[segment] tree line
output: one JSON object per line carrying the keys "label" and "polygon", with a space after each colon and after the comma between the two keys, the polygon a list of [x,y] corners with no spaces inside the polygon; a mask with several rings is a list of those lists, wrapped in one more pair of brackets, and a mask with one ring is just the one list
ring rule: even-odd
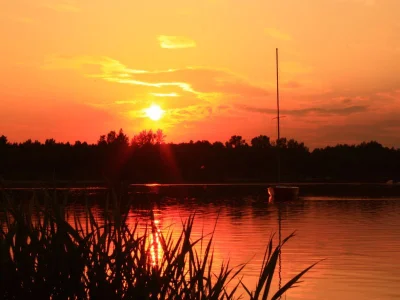
{"label": "tree line", "polygon": [[272,140],[266,135],[255,136],[249,143],[239,135],[233,135],[225,142],[210,142],[206,140],[178,144],[166,143],[166,137],[162,130],[145,130],[129,139],[122,129],[100,136],[96,144],[77,141],[73,143],[60,143],[53,139],[47,139],[44,143],[28,140],[22,143],[10,143],[4,135],[0,136],[0,178],[7,180],[69,180],[80,181],[95,180],[128,181],[132,183],[157,182],[164,183],[199,182],[251,182],[268,181],[273,182],[277,180],[278,158],[280,163],[280,177],[283,182],[327,181],[336,182],[384,182],[391,179],[398,180],[400,175],[400,149],[385,147],[376,141],[364,142],[357,145],[340,144],[310,151],[304,144],[293,139],[282,138],[278,140]]}

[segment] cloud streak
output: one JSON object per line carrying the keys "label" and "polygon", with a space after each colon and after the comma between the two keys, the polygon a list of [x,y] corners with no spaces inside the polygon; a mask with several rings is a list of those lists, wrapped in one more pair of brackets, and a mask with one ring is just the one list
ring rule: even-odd
{"label": "cloud streak", "polygon": [[152,95],[158,97],[177,97],[180,95],[176,93],[149,93]]}
{"label": "cloud streak", "polygon": [[46,60],[43,68],[49,70],[65,69],[78,71],[88,78],[98,79],[127,86],[135,86],[134,91],[127,100],[122,99],[97,106],[106,109],[114,109],[129,118],[143,118],[143,107],[153,101],[162,104],[165,112],[162,122],[168,126],[176,125],[183,122],[188,123],[223,114],[228,114],[229,102],[234,101],[244,101],[263,98],[270,94],[265,88],[254,85],[228,70],[202,67],[189,67],[178,69],[150,70],[144,70],[129,68],[120,62],[107,57],[76,56],[67,56],[53,56]]}
{"label": "cloud streak", "polygon": [[[133,119],[137,121],[135,126],[154,126],[147,120],[142,110],[153,102],[160,104],[165,112],[163,118],[158,123],[164,129],[178,126],[182,129],[193,125],[206,126],[207,122],[216,122],[230,118],[253,119],[247,124],[242,126],[240,130],[249,130],[258,126],[275,126],[271,123],[265,125],[264,113],[274,117],[276,113],[276,107],[251,106],[251,103],[274,103],[275,95],[275,87],[267,88],[255,85],[228,70],[202,67],[192,67],[157,70],[146,70],[130,68],[118,61],[107,57],[75,57],[63,56],[53,58],[47,61],[45,67],[49,69],[63,68],[76,70],[88,77],[103,80],[107,82],[120,84],[128,88],[129,98],[114,100],[103,108],[125,117],[127,123],[132,123]],[[319,126],[328,126],[330,121],[340,126],[345,123],[369,114],[375,106],[373,101],[369,98],[332,95],[319,95],[308,96],[302,104],[296,98],[296,107],[293,101],[287,101],[285,106],[281,111],[282,115],[291,116],[284,127],[289,135],[294,132],[293,136],[303,137],[308,132],[315,132],[315,128]],[[288,81],[286,87],[301,89],[303,85],[295,81]],[[391,99],[397,98],[397,93],[392,93],[384,96]],[[133,89],[129,90],[130,85]]]}
{"label": "cloud streak", "polygon": [[135,100],[119,100],[114,102],[114,103],[118,105],[132,104],[136,104],[139,102]]}
{"label": "cloud streak", "polygon": [[176,49],[191,48],[196,47],[196,42],[193,40],[187,37],[183,36],[173,36],[161,35],[157,37],[161,48],[168,49]]}
{"label": "cloud streak", "polygon": [[214,112],[212,105],[205,105],[199,104],[201,105],[193,105],[183,108],[170,109],[167,113],[169,118],[168,122],[172,125],[184,124],[188,122],[193,123],[191,122],[196,122],[207,118],[211,116]]}
{"label": "cloud streak", "polygon": [[[179,69],[153,70],[140,70],[128,68],[120,62],[107,57],[79,57],[59,56],[49,58],[46,62],[43,68],[48,69],[75,69],[83,72],[89,77],[102,79],[106,81],[124,84],[140,86],[150,88],[150,94],[157,97],[177,97],[182,96],[181,93],[188,93],[193,95],[202,100],[210,101],[223,95],[225,97],[238,97],[255,98],[264,97],[270,93],[267,90],[261,87],[253,85],[245,80],[226,70],[200,67],[190,67]],[[180,94],[176,89],[180,89]]]}
{"label": "cloud streak", "polygon": [[[211,105],[205,104],[197,104],[191,105],[185,107],[165,109],[164,112],[163,117],[161,120],[162,127],[169,128],[177,125],[181,126],[185,126],[191,123],[197,122],[202,120],[208,118],[215,113],[214,109]],[[130,110],[128,113],[129,116],[136,119],[147,119],[147,117],[144,109],[139,109],[135,110]]]}
{"label": "cloud streak", "polygon": [[[306,116],[312,114],[316,114],[322,116],[335,116],[333,115],[342,116],[347,116],[356,113],[366,112],[368,110],[368,106],[362,105],[355,105],[351,106],[341,107],[336,108],[316,107],[312,107],[301,109],[285,110],[281,110],[281,114],[291,115],[296,116]],[[255,107],[244,105],[236,105],[237,108],[246,111],[256,113],[273,114],[277,113],[275,108],[265,108]]]}

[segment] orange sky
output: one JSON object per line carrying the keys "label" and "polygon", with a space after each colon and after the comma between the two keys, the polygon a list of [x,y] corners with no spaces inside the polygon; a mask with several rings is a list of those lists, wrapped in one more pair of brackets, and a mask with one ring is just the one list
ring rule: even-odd
{"label": "orange sky", "polygon": [[[0,13],[0,133],[17,142],[30,138],[42,140],[53,137],[58,141],[84,140],[95,143],[100,135],[122,127],[130,137],[142,129],[163,128],[168,141],[177,142],[202,139],[227,141],[232,134],[239,134],[248,140],[262,133],[276,139],[275,112],[275,47],[279,48],[281,89],[282,135],[302,141],[312,148],[340,143],[354,143],[374,139],[388,146],[400,147],[400,17],[400,0],[250,0],[246,1],[220,0],[189,1],[185,0],[153,1],[120,0],[108,1],[16,0],[3,3]],[[156,122],[144,117],[143,110],[153,103],[159,104],[165,111],[163,120]]]}

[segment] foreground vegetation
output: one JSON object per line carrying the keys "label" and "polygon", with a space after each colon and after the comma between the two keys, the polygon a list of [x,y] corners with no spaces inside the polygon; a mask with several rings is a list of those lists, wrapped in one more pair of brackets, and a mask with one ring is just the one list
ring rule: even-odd
{"label": "foreground vegetation", "polygon": [[277,154],[279,149],[281,165],[281,180],[286,181],[328,181],[385,182],[391,179],[400,180],[398,172],[400,168],[400,149],[387,148],[374,141],[357,145],[339,145],[311,151],[301,142],[284,138],[273,142],[268,136],[262,135],[253,138],[249,143],[240,136],[234,135],[226,143],[201,141],[178,144],[166,144],[163,132],[144,131],[130,139],[122,130],[118,132],[112,131],[100,137],[97,143],[92,145],[77,140],[74,144],[57,142],[53,139],[48,139],[43,143],[29,140],[23,143],[8,143],[6,136],[0,136],[0,179],[21,181],[38,180],[47,181],[52,180],[101,181],[108,180],[117,182],[124,180],[134,183],[152,182],[171,183],[254,181],[275,181],[277,177]]}
{"label": "foreground vegetation", "polygon": [[[240,274],[245,265],[231,268],[228,261],[216,268],[212,248],[213,235],[207,241],[205,236],[195,240],[191,237],[194,220],[194,215],[185,222],[179,235],[174,240],[172,232],[163,235],[156,226],[155,222],[151,221],[147,229],[139,229],[138,224],[130,227],[127,222],[127,212],[131,209],[130,205],[122,206],[115,196],[112,201],[106,201],[104,213],[100,224],[86,204],[87,217],[83,223],[75,215],[67,220],[65,210],[67,199],[61,200],[48,194],[39,205],[36,198],[18,206],[4,193],[0,213],[1,228],[0,235],[0,294],[6,299],[185,299],[239,299],[238,289],[243,287],[247,299],[277,299],[298,281],[313,265],[304,270],[287,283],[271,297],[271,285],[281,248],[293,235],[289,236],[273,249],[272,238],[268,243],[259,279],[255,287],[245,287],[240,280]],[[162,254],[159,260],[155,259],[159,250]]]}

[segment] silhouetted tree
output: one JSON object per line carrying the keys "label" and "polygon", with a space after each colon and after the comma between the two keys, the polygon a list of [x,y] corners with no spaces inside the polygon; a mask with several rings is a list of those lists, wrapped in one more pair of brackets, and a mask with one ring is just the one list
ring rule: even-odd
{"label": "silhouetted tree", "polygon": [[31,139],[29,139],[27,140],[21,144],[22,146],[27,147],[33,146],[31,145],[33,144]]}
{"label": "silhouetted tree", "polygon": [[142,130],[138,135],[134,135],[133,140],[132,138],[131,145],[134,146],[141,147],[145,145],[153,144],[154,138],[155,140],[155,136],[152,131],[153,130],[146,131],[148,130]]}
{"label": "silhouetted tree", "polygon": [[217,141],[212,144],[214,148],[221,149],[225,148],[224,144],[221,142]]}
{"label": "silhouetted tree", "polygon": [[107,145],[107,142],[106,135],[101,135],[97,143],[99,146],[103,146]]}
{"label": "silhouetted tree", "polygon": [[165,143],[165,140],[166,136],[161,129],[159,129],[156,131],[155,142],[157,144],[161,144]]}
{"label": "silhouetted tree", "polygon": [[277,139],[276,142],[276,146],[280,148],[287,148],[287,139],[285,138],[279,138],[281,139]]}
{"label": "silhouetted tree", "polygon": [[56,145],[56,141],[55,140],[51,138],[52,139],[46,139],[45,142],[45,146],[49,147],[47,146],[52,146]]}
{"label": "silhouetted tree", "polygon": [[134,136],[131,142],[131,145],[134,146],[141,147],[145,145],[163,144],[165,141],[165,137],[166,137],[161,129],[158,129],[156,133],[155,132],[154,134],[152,130],[144,130],[139,133],[139,134]]}
{"label": "silhouetted tree", "polygon": [[282,181],[322,180],[341,181],[386,181],[390,179],[399,180],[398,170],[400,169],[400,149],[388,148],[375,141],[364,142],[357,145],[342,144],[314,149],[311,153],[304,143],[291,139],[282,138],[276,143],[263,134],[250,140],[252,147],[248,147],[242,136],[234,135],[226,143],[226,148],[222,142],[211,143],[206,140],[177,144],[165,144],[163,131],[144,130],[133,137],[131,147],[128,143],[128,137],[121,128],[118,133],[112,131],[100,137],[96,144],[90,146],[85,142],[76,141],[72,147],[69,143],[60,143],[48,138],[42,145],[39,141],[28,140],[22,143],[10,143],[4,135],[0,137],[0,173],[5,179],[16,180],[51,180],[55,179],[92,180],[128,180],[132,182],[146,182],[150,181],[169,182],[203,182],[246,181],[268,181],[276,179],[277,157],[277,147],[273,145],[279,145]]}
{"label": "silhouetted tree", "polygon": [[270,148],[271,146],[270,139],[269,137],[264,135],[259,135],[261,136],[256,137],[251,140],[251,143],[252,147],[263,149]]}
{"label": "silhouetted tree", "polygon": [[307,152],[309,151],[308,147],[305,146],[303,142],[300,142],[300,143],[293,139],[289,139],[291,140],[287,141],[287,148],[289,149],[293,149],[302,150]]}
{"label": "silhouetted tree", "polygon": [[118,135],[116,137],[114,142],[121,146],[128,146],[129,144],[129,139],[127,135],[125,134],[124,133],[122,127],[119,131]]}
{"label": "silhouetted tree", "polygon": [[376,141],[371,141],[367,143],[365,142],[363,142],[359,145],[357,147],[364,150],[373,151],[379,151],[384,150],[384,148],[381,144]]}
{"label": "silhouetted tree", "polygon": [[247,145],[245,140],[241,138],[243,136],[233,135],[227,143],[226,141],[226,147],[229,148],[238,148]]}
{"label": "silhouetted tree", "polygon": [[0,137],[0,146],[5,146],[8,142],[8,140],[6,136],[2,135]]}
{"label": "silhouetted tree", "polygon": [[202,146],[207,146],[207,147],[211,146],[211,143],[209,141],[205,140],[198,140],[195,144],[195,145]]}
{"label": "silhouetted tree", "polygon": [[117,136],[115,131],[110,131],[107,135],[107,140],[106,138],[107,144],[111,144],[115,141]]}

